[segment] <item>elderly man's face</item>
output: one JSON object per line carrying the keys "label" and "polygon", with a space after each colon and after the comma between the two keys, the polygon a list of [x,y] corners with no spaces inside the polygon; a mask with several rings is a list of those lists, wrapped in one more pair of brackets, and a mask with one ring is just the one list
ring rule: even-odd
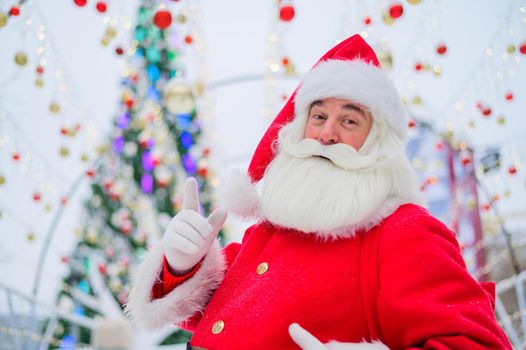
{"label": "elderly man's face", "polygon": [[322,144],[329,145],[339,143],[347,144],[357,150],[359,150],[365,141],[369,133],[372,123],[372,118],[371,114],[364,106],[350,100],[335,98],[327,98],[313,103],[310,108],[305,131],[305,138],[315,139]]}

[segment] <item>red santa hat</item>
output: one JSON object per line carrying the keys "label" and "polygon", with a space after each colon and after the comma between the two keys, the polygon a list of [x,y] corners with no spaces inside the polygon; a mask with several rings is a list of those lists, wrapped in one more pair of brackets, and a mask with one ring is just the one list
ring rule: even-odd
{"label": "red santa hat", "polygon": [[309,108],[314,101],[330,97],[352,100],[368,107],[374,119],[383,119],[394,133],[401,139],[405,141],[407,134],[407,114],[399,96],[398,92],[386,73],[382,71],[377,57],[372,48],[358,35],[353,35],[335,46],[324,55],[305,76],[299,86],[289,99],[273,121],[262,138],[253,155],[248,171],[249,180],[235,179],[236,184],[225,184],[229,187],[233,186],[234,193],[243,193],[240,198],[232,198],[232,193],[227,189],[223,190],[222,201],[227,208],[243,216],[255,216],[258,209],[258,197],[251,185],[261,180],[268,166],[274,158],[277,151],[276,143],[280,129],[296,118],[302,118],[306,121]]}

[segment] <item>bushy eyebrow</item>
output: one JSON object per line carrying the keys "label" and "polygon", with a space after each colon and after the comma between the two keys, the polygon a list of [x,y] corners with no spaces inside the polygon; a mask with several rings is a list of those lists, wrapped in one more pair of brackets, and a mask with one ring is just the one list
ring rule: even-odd
{"label": "bushy eyebrow", "polygon": [[365,111],[361,108],[360,107],[353,104],[347,104],[343,106],[343,109],[354,111],[356,111],[360,113],[361,115],[365,117]]}
{"label": "bushy eyebrow", "polygon": [[[356,105],[351,103],[347,104],[346,104],[341,108],[352,111],[356,111],[360,113],[361,115],[365,117],[365,112],[363,109]],[[311,109],[314,106],[318,106],[323,107],[324,103],[322,100],[315,100],[310,106]]]}

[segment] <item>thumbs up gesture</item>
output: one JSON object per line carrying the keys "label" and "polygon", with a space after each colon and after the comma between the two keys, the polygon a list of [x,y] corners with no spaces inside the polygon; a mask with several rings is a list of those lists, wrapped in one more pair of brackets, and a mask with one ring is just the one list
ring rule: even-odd
{"label": "thumbs up gesture", "polygon": [[195,178],[188,178],[185,183],[184,188],[183,208],[168,224],[161,242],[162,248],[168,263],[175,274],[183,274],[192,269],[209,250],[226,219],[227,214],[224,209],[217,209],[207,218],[203,217],[199,212],[199,202],[197,184]]}

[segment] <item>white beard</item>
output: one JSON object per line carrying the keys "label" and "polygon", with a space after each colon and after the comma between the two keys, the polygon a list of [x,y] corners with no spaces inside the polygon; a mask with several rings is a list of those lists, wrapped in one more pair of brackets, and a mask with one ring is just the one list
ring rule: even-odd
{"label": "white beard", "polygon": [[271,222],[277,225],[319,235],[325,238],[348,237],[353,236],[358,230],[371,228],[393,212],[403,203],[422,203],[416,174],[405,155],[405,148],[402,142],[382,124],[374,125],[363,147],[358,152],[349,146],[341,144],[324,146],[313,140],[294,138],[294,122],[282,128],[279,138],[279,149],[275,158],[268,167],[264,177],[260,203],[263,216]]}

